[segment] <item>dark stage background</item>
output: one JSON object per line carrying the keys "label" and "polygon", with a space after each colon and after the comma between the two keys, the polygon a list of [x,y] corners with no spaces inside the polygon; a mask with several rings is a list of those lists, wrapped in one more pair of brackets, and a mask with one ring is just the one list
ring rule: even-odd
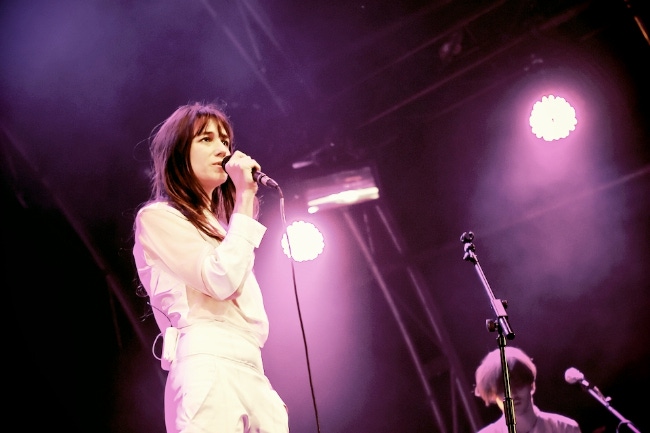
{"label": "dark stage background", "polygon": [[[295,1],[204,1],[7,0],[0,5],[0,117],[2,153],[3,268],[6,281],[5,371],[11,416],[19,412],[21,428],[33,431],[163,433],[162,396],[165,375],[150,351],[158,330],[147,312],[146,299],[138,297],[131,256],[131,227],[136,207],[148,198],[148,134],[178,106],[192,100],[223,101],[234,123],[237,147],[254,156],[283,189],[288,220],[311,219],[323,228],[327,246],[318,261],[295,263],[296,291],[290,264],[279,246],[283,231],[278,193],[262,188],[262,221],[270,228],[257,256],[256,270],[265,294],[272,331],[264,355],[268,375],[289,406],[292,433],[318,432],[301,330],[305,335],[322,433],[470,432],[472,416],[482,426],[499,416],[497,408],[485,408],[472,393],[473,372],[483,355],[498,346],[484,322],[494,316],[484,287],[471,263],[463,259],[462,232],[473,231],[480,264],[497,299],[506,299],[516,344],[535,358],[540,372],[535,400],[541,408],[576,418],[584,433],[615,433],[618,419],[589,394],[563,380],[566,368],[577,367],[640,431],[650,431],[645,393],[650,385],[650,286],[647,273],[650,256],[649,54],[647,2],[637,1]],[[304,211],[304,186],[313,178],[370,165],[380,187],[380,199],[310,216]],[[531,135],[527,122],[531,103],[542,92],[561,92],[577,107],[578,127],[566,140],[547,143]],[[469,411],[460,410],[444,374],[452,367],[461,381],[460,393],[471,404]],[[435,394],[427,396],[407,344],[416,345]],[[431,308],[424,311],[409,282],[408,273],[416,274]],[[430,409],[431,398],[440,406],[447,426],[443,429]],[[431,311],[442,340],[427,327]],[[408,342],[399,326],[405,324],[413,334]]]}

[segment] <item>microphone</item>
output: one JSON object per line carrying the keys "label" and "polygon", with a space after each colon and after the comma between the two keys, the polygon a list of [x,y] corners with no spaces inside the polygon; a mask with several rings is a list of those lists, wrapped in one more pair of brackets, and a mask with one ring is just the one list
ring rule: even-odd
{"label": "microphone", "polygon": [[574,384],[578,383],[586,388],[590,388],[591,386],[588,381],[585,380],[584,374],[574,367],[569,367],[565,372],[565,381],[570,384]]}
{"label": "microphone", "polygon": [[[272,188],[279,189],[278,183],[264,173],[259,171],[254,167],[252,171],[253,180],[259,184]],[[232,155],[227,155],[229,156],[224,157],[221,163],[222,169],[223,167],[225,171],[225,165],[230,159]]]}

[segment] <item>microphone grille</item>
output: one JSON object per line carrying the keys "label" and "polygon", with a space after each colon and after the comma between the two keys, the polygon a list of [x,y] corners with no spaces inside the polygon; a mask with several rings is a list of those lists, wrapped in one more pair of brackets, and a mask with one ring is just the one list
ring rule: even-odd
{"label": "microphone grille", "polygon": [[569,367],[565,372],[565,381],[570,384],[574,384],[584,380],[584,374],[575,368],[573,367]]}
{"label": "microphone grille", "polygon": [[226,169],[225,168],[226,163],[231,159],[232,155],[226,155],[228,156],[224,157],[221,163],[222,168]]}

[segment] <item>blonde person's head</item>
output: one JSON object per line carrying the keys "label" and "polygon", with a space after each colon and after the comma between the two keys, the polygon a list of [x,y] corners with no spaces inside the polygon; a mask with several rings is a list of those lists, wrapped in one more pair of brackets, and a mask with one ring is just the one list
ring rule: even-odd
{"label": "blonde person's head", "polygon": [[[480,363],[475,372],[475,383],[474,394],[482,399],[486,406],[497,403],[497,400],[503,396],[504,392],[504,384],[500,353],[500,349],[495,349],[487,354]],[[515,347],[505,346],[505,355],[509,373],[510,384],[511,388],[529,385],[534,389],[537,371],[536,367],[531,358],[521,349]]]}

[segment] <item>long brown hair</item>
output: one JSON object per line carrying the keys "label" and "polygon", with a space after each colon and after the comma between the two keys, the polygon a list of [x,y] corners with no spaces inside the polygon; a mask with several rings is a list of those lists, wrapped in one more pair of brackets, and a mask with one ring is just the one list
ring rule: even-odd
{"label": "long brown hair", "polygon": [[[151,187],[152,187],[151,201],[165,200],[178,210],[200,231],[213,238],[222,240],[223,236],[215,232],[211,227],[205,214],[207,209],[221,219],[229,221],[234,209],[235,186],[230,177],[212,193],[212,197],[208,197],[192,170],[189,157],[192,140],[203,132],[211,118],[226,130],[229,138],[229,152],[234,152],[233,142],[234,138],[232,126],[225,112],[217,104],[194,102],[177,108],[168,118],[154,128],[151,135],[149,148],[152,160]],[[256,196],[256,208],[260,204]]]}

